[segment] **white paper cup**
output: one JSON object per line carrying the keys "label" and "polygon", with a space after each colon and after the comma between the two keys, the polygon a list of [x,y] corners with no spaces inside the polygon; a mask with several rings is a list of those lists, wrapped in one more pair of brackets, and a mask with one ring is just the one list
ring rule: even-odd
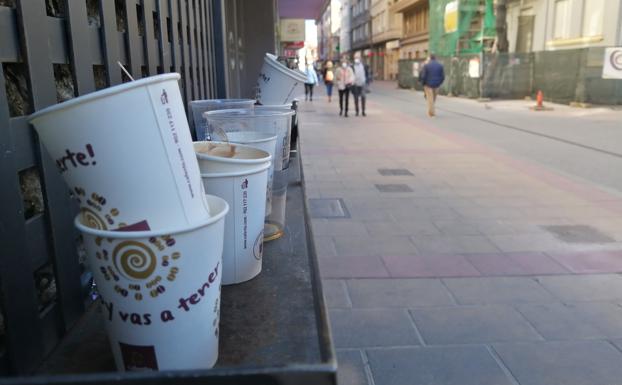
{"label": "white paper cup", "polygon": [[294,111],[281,109],[258,109],[252,110],[236,109],[217,111],[211,111],[204,114],[209,126],[213,126],[223,131],[228,135],[232,132],[248,131],[263,132],[277,135],[277,142],[276,155],[274,159],[274,169],[277,171],[287,168],[289,161],[290,147],[291,121]]}
{"label": "white paper cup", "polygon": [[162,231],[149,231],[127,232],[97,230],[84,225],[78,215],[74,223],[82,233],[89,265],[93,272],[102,301],[102,310],[117,369],[123,371],[198,369],[207,369],[215,364],[218,354],[218,330],[220,302],[220,287],[222,272],[222,257],[225,220],[229,207],[226,201],[214,196],[206,196],[214,215],[198,225],[174,228]]}
{"label": "white paper cup", "polygon": [[207,137],[209,134],[207,130],[207,126],[203,114],[208,111],[228,109],[253,109],[256,102],[254,99],[208,99],[206,100],[197,100],[189,102],[190,109],[192,113],[194,127],[195,129],[197,140],[201,141],[206,140],[214,140]]}
{"label": "white paper cup", "polygon": [[194,142],[194,149],[199,162],[199,166],[202,174],[209,173],[238,172],[244,170],[251,170],[259,166],[271,161],[271,155],[267,152],[257,148],[238,144],[206,141],[204,142]]}
{"label": "white paper cup", "polygon": [[208,193],[225,199],[231,208],[226,217],[224,241],[222,279],[223,285],[240,283],[252,279],[262,271],[263,237],[266,197],[266,185],[270,161],[252,170],[245,169],[237,172],[215,173],[202,174],[205,187]]}
{"label": "white paper cup", "polygon": [[193,150],[191,137],[178,85],[179,74],[166,74],[151,77],[105,89],[38,111],[28,119],[34,125],[41,141],[59,168],[67,184],[79,201],[82,215],[89,226],[101,229],[116,229],[127,226],[129,231],[179,227],[204,222],[209,216],[209,210],[202,186],[198,164]]}
{"label": "white paper cup", "polygon": [[[276,144],[277,136],[272,134],[259,132],[247,131],[242,131],[240,132],[231,132],[227,134],[229,142],[246,145],[266,151],[271,155],[271,159],[275,159],[276,149]],[[270,161],[270,166],[268,170],[268,175],[266,197],[266,217],[271,213],[271,194],[274,172],[274,163]]]}
{"label": "white paper cup", "polygon": [[304,94],[304,84],[308,78],[301,72],[290,69],[278,62],[276,56],[266,53],[263,65],[257,81],[257,98],[261,104],[267,105],[274,104],[286,104],[290,102]]}

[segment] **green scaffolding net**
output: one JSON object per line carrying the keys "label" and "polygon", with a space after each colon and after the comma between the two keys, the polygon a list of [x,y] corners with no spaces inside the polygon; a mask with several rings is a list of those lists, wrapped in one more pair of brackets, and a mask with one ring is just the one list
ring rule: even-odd
{"label": "green scaffolding net", "polygon": [[430,13],[429,26],[430,38],[429,43],[431,52],[439,56],[470,55],[486,51],[491,47],[496,34],[495,27],[494,0],[430,0]]}

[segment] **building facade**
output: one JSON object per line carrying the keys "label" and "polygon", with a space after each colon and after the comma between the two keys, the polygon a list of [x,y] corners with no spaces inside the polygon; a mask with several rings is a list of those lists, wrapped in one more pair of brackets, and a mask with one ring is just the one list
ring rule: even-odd
{"label": "building facade", "polygon": [[333,60],[339,57],[340,47],[340,38],[341,20],[342,18],[340,14],[341,6],[341,1],[337,0],[327,0],[323,7],[320,18],[317,22],[318,32],[318,52],[320,60]]}
{"label": "building facade", "polygon": [[401,59],[414,59],[425,58],[429,53],[429,17],[430,9],[428,0],[396,0],[390,7],[391,11],[402,15],[402,25],[401,37],[399,40],[399,54]]}
{"label": "building facade", "polygon": [[382,80],[394,79],[397,75],[397,61],[399,57],[399,39],[401,35],[401,29],[402,15],[391,11],[388,6],[395,0],[372,0],[371,5],[371,12],[372,40],[371,55],[369,58],[373,73],[374,78]]}
{"label": "building facade", "polygon": [[352,48],[351,40],[352,36],[351,23],[351,4],[354,0],[342,0],[340,8],[341,21],[340,32],[340,54],[345,55],[349,54]]}
{"label": "building facade", "polygon": [[545,51],[591,47],[618,46],[622,44],[622,0],[515,0],[509,1],[507,13],[508,37],[510,52],[522,52]]}
{"label": "building facade", "polygon": [[352,52],[355,56],[357,54],[363,57],[368,56],[371,51],[370,49],[372,41],[371,12],[370,13],[371,4],[371,0],[351,0],[351,30]]}

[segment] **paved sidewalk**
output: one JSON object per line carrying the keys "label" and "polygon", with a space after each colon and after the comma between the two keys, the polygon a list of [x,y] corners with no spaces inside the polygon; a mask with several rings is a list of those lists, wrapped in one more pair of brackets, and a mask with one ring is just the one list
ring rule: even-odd
{"label": "paved sidewalk", "polygon": [[[607,385],[622,384],[622,275],[622,195],[514,157],[498,149],[442,128],[442,119],[425,119],[422,104],[409,112],[402,111],[380,92],[369,94],[367,117],[338,117],[338,97],[330,105],[318,86],[315,101],[301,103],[301,141],[305,180],[313,218],[313,229],[338,358],[340,384],[396,385],[417,384],[495,384],[572,384]],[[377,84],[385,94],[391,90],[387,84]],[[398,91],[403,98],[411,91]]]}

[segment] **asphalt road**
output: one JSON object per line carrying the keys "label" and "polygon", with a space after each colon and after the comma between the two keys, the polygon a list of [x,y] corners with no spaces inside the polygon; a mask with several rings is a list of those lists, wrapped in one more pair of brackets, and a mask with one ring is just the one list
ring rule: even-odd
{"label": "asphalt road", "polygon": [[499,149],[514,157],[530,160],[559,173],[581,180],[586,180],[616,193],[622,197],[622,109],[604,107],[584,109],[545,103],[554,110],[537,112],[528,109],[535,102],[522,100],[481,102],[462,98],[439,97],[437,104],[437,117],[429,120],[425,113],[425,101],[421,92],[398,89],[394,82],[374,82],[368,101],[372,112],[374,103],[412,115],[440,129],[465,136],[482,144]]}

